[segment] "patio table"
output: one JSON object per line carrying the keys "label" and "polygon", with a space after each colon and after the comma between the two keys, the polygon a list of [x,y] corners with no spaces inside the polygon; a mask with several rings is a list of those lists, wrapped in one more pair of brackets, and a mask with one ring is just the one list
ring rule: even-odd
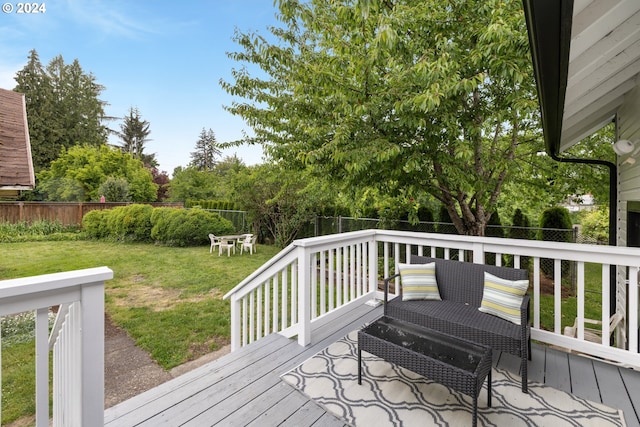
{"label": "patio table", "polygon": [[426,328],[386,316],[358,331],[358,385],[362,382],[362,351],[365,351],[467,395],[472,396],[473,402],[472,426],[477,426],[477,399],[485,379],[487,378],[488,404],[491,408],[491,375],[492,351],[490,347],[464,340]]}

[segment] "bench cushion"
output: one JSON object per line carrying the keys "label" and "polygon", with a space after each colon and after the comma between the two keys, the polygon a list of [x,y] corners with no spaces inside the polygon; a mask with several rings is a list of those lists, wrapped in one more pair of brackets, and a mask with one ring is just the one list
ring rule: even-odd
{"label": "bench cushion", "polygon": [[398,296],[388,302],[387,311],[388,316],[405,320],[429,328],[441,331],[461,338],[491,346],[494,350],[500,350],[512,353],[521,346],[521,327],[499,317],[483,313],[476,307],[445,300],[439,301],[403,301]]}

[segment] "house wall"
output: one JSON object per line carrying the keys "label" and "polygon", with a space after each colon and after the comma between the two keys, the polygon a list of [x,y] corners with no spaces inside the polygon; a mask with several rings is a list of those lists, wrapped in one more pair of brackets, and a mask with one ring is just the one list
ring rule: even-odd
{"label": "house wall", "polygon": [[[640,155],[637,155],[635,163],[628,162],[629,155],[617,157],[618,173],[618,199],[616,217],[617,215],[617,246],[628,246],[627,231],[628,227],[628,211],[629,205],[637,205],[640,201]],[[637,86],[625,96],[625,102],[618,111],[617,120],[617,139],[626,139],[636,142],[640,148],[640,86]],[[617,311],[626,313],[627,299],[626,271],[618,271]],[[618,335],[631,332],[626,327],[618,328]],[[623,340],[627,337],[619,337]]]}
{"label": "house wall", "polygon": [[[631,164],[627,161],[630,155],[618,156],[618,207],[617,211],[618,231],[618,246],[627,246],[627,206],[629,201],[640,201],[640,156],[636,156],[637,158],[635,163]],[[635,142],[640,145],[640,86],[636,86],[634,90],[628,93],[625,97],[625,102],[618,112],[617,127],[618,139],[627,139]]]}

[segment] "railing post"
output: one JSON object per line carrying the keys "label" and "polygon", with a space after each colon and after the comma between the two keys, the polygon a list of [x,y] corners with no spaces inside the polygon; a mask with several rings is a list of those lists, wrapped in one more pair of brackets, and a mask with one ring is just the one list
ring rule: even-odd
{"label": "railing post", "polygon": [[298,247],[298,312],[299,318],[298,343],[302,346],[307,346],[311,341],[311,306],[310,290],[311,272],[310,257],[304,247]]}
{"label": "railing post", "polygon": [[481,264],[485,264],[485,259],[484,246],[482,243],[478,242],[474,242],[472,252],[473,250],[473,263]]}
{"label": "railing post", "polygon": [[[231,351],[235,351],[241,347],[241,339],[240,320],[241,310],[240,306],[240,302],[237,298],[236,294],[232,294],[231,299],[230,305],[231,313]],[[266,298],[270,297],[267,294]]]}
{"label": "railing post", "polygon": [[81,289],[81,364],[82,422],[82,426],[100,426],[104,424],[104,282],[85,284]]}
{"label": "railing post", "polygon": [[49,424],[49,354],[48,337],[49,333],[48,326],[48,307],[42,308],[36,310],[36,346],[35,350],[36,354],[36,427],[47,427]]}
{"label": "railing post", "polygon": [[373,292],[377,291],[378,285],[378,246],[376,236],[374,235],[371,241],[368,242],[369,248],[368,252],[369,256],[369,261],[368,259],[369,267],[369,292]]}

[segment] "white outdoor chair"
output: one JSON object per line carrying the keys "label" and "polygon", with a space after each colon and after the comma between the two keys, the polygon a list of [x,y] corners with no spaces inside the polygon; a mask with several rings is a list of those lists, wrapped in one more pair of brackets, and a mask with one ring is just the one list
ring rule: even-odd
{"label": "white outdoor chair", "polygon": [[232,249],[234,254],[236,253],[235,241],[230,239],[222,238],[219,245],[219,256],[221,255],[223,250],[227,250],[227,254],[229,257]]}
{"label": "white outdoor chair", "polygon": [[[584,339],[591,342],[602,343],[602,329],[590,328],[585,326],[584,331]],[[610,317],[609,324],[609,336],[611,336],[622,319],[622,314],[616,313]],[[564,335],[577,338],[578,320],[576,317],[573,326],[566,326],[564,329]],[[594,325],[602,325],[602,321],[598,320],[584,318],[584,323]]]}
{"label": "white outdoor chair", "polygon": [[215,246],[220,246],[220,238],[217,237],[213,234],[209,234],[209,236],[211,243],[210,250],[210,252],[211,254]]}
{"label": "white outdoor chair", "polygon": [[256,244],[257,236],[249,235],[248,234],[242,242],[241,249],[241,255],[246,247],[250,252],[251,255],[256,249]]}

